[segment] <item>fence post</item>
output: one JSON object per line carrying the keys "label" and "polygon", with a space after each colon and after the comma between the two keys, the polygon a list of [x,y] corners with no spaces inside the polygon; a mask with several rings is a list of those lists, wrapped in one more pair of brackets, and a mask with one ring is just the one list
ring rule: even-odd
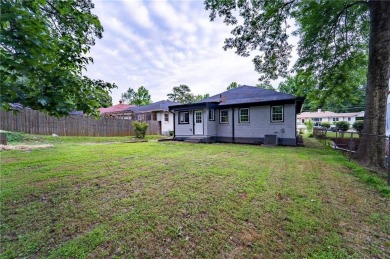
{"label": "fence post", "polygon": [[353,137],[353,133],[351,131],[350,135],[349,146],[348,144],[349,148],[349,161],[351,161],[352,153],[353,142],[352,137]]}
{"label": "fence post", "polygon": [[0,133],[0,144],[5,145],[9,144],[7,142],[7,134],[5,133]]}
{"label": "fence post", "polygon": [[386,140],[388,150],[387,157],[387,183],[389,187],[390,185],[390,134],[387,138],[387,142]]}

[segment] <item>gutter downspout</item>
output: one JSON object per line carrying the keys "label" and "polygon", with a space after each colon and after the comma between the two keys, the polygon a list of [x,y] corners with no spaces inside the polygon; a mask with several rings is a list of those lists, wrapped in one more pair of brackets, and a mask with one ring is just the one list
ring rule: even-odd
{"label": "gutter downspout", "polygon": [[235,143],[235,130],[234,123],[235,125],[234,114],[234,110],[236,109],[232,108],[232,142]]}
{"label": "gutter downspout", "polygon": [[173,131],[174,135],[173,133],[173,139],[175,139],[176,135],[175,126],[176,122],[175,124],[175,113],[170,110],[168,111],[173,114],[173,127],[174,125]]}

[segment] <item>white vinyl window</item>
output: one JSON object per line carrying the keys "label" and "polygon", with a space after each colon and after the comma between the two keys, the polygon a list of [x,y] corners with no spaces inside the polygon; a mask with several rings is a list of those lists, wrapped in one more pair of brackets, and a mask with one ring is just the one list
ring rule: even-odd
{"label": "white vinyl window", "polygon": [[272,106],[271,109],[271,122],[283,122],[284,112],[283,106]]}
{"label": "white vinyl window", "polygon": [[210,109],[209,112],[209,121],[214,121],[215,119],[215,110]]}
{"label": "white vinyl window", "polygon": [[187,111],[183,111],[185,112],[179,112],[179,124],[189,124],[189,112]]}
{"label": "white vinyl window", "polygon": [[169,114],[168,113],[164,113],[164,120],[165,122],[169,122]]}
{"label": "white vinyl window", "polygon": [[220,110],[220,123],[225,124],[229,123],[228,114],[228,110]]}
{"label": "white vinyl window", "polygon": [[242,123],[248,123],[250,122],[249,117],[249,108],[243,108],[239,109],[239,122]]}

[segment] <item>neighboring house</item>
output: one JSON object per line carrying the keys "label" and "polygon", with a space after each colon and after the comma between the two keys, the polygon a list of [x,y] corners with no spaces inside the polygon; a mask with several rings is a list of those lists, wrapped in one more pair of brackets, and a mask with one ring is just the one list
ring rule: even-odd
{"label": "neighboring house", "polygon": [[364,116],[364,112],[344,113],[337,113],[329,111],[323,111],[319,108],[317,112],[303,112],[297,115],[297,124],[298,128],[304,125],[304,123],[310,120],[314,122],[314,126],[320,126],[322,122],[328,122],[331,124],[333,124],[339,121],[348,121],[351,125],[358,119],[362,119]]}
{"label": "neighboring house", "polygon": [[242,143],[263,144],[296,145],[296,114],[300,112],[304,98],[298,98],[292,95],[250,86],[242,86],[222,93],[191,104],[175,105],[168,107],[174,114],[174,131],[176,140],[197,140],[200,142],[223,142]]}
{"label": "neighboring house", "polygon": [[169,135],[169,131],[173,131],[174,126],[173,125],[173,114],[169,112],[169,108],[168,107],[172,105],[177,105],[181,103],[164,100],[161,101],[157,102],[147,105],[129,108],[123,111],[123,113],[128,114],[132,119],[142,121],[158,121],[161,131],[161,135]]}
{"label": "neighboring house", "polygon": [[119,104],[105,108],[99,108],[100,115],[101,115],[105,117],[115,118],[126,119],[131,119],[128,117],[132,115],[125,112],[124,111],[130,108],[136,107],[135,105],[131,105],[125,104],[121,101],[119,101]]}

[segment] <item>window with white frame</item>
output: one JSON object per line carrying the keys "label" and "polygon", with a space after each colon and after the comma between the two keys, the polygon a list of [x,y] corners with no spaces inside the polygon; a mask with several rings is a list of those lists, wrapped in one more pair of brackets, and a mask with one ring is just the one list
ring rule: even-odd
{"label": "window with white frame", "polygon": [[283,106],[272,106],[271,109],[271,122],[283,122],[284,116],[284,111]]}
{"label": "window with white frame", "polygon": [[226,124],[229,123],[228,114],[228,110],[220,110],[220,123]]}
{"label": "window with white frame", "polygon": [[249,117],[249,108],[243,108],[239,109],[239,122],[242,123],[248,123],[250,122]]}
{"label": "window with white frame", "polygon": [[214,121],[215,119],[215,110],[211,109],[209,111],[209,121]]}
{"label": "window with white frame", "polygon": [[339,121],[339,118],[333,118],[333,122],[335,122]]}
{"label": "window with white frame", "polygon": [[168,113],[164,113],[164,120],[165,122],[169,122],[169,114]]}
{"label": "window with white frame", "polygon": [[187,111],[182,111],[184,112],[179,112],[179,124],[189,124],[189,112]]}
{"label": "window with white frame", "polygon": [[351,117],[348,117],[348,121],[351,121]]}

